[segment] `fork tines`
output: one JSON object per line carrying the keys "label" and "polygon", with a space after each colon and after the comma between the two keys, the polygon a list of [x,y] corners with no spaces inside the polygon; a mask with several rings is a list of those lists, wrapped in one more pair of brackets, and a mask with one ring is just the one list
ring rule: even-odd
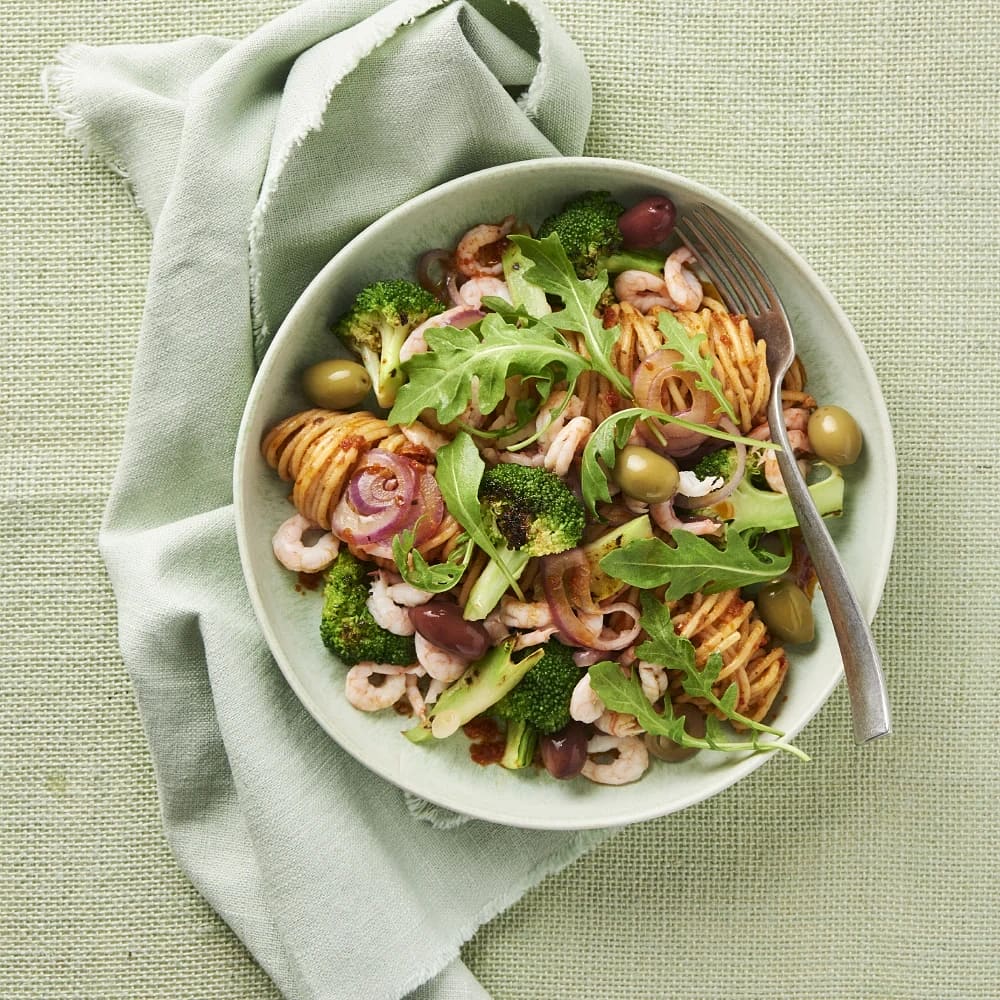
{"label": "fork tines", "polygon": [[731,311],[748,315],[758,315],[779,306],[779,301],[773,287],[751,255],[732,230],[711,208],[703,204],[692,209],[676,227],[675,231],[683,243],[695,254],[709,279],[726,298]]}

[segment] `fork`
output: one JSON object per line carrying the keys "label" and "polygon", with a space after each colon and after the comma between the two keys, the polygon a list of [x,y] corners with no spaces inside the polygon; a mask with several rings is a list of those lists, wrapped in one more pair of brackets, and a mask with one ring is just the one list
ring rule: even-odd
{"label": "fork", "polygon": [[781,383],[796,354],[790,324],[775,287],[728,225],[707,205],[698,205],[674,228],[681,241],[693,252],[732,312],[746,316],[756,336],[766,342],[766,361],[772,382],[767,412],[771,434],[781,450],[777,452],[778,465],[819,581],[840,647],[851,707],[854,737],[859,745],[891,733],[890,710],[880,659],[870,629],[824,521],[816,509],[790,445],[782,411]]}

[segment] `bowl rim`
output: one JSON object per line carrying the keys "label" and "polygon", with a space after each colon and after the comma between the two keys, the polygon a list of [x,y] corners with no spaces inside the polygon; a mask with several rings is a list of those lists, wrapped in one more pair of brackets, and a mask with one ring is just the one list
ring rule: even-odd
{"label": "bowl rim", "polygon": [[[723,773],[706,780],[706,787],[664,805],[652,797],[648,807],[629,810],[628,816],[609,823],[605,813],[585,822],[553,816],[529,820],[497,808],[470,803],[444,789],[413,788],[406,775],[390,774],[365,757],[364,749],[333,729],[286,658],[276,635],[272,632],[258,581],[252,570],[243,486],[248,456],[257,450],[257,443],[246,441],[262,396],[258,386],[266,382],[280,352],[273,349],[297,327],[301,315],[310,311],[312,299],[322,295],[329,273],[363,241],[394,225],[398,218],[456,190],[503,174],[591,167],[620,172],[623,180],[654,180],[668,189],[670,185],[680,186],[755,231],[784,256],[796,272],[792,280],[803,280],[837,319],[839,336],[844,336],[862,360],[863,389],[881,416],[877,427],[887,461],[885,492],[881,499],[886,516],[884,541],[865,571],[874,584],[862,607],[868,621],[872,621],[882,598],[891,563],[897,526],[898,470],[891,424],[884,396],[865,348],[847,315],[805,258],[770,226],[724,193],[680,174],[638,161],[607,157],[555,156],[502,163],[453,178],[418,194],[385,213],[353,237],[317,273],[296,300],[273,337],[257,371],[243,411],[236,442],[233,475],[234,514],[241,567],[256,618],[269,649],[291,690],[328,736],[366,768],[410,794],[466,816],[524,829],[557,830],[582,830],[625,826],[674,813],[720,794],[770,760],[775,752],[754,754],[737,761]],[[818,686],[800,720],[786,729],[782,742],[791,741],[813,720],[843,678],[843,669],[833,671],[825,684]]]}

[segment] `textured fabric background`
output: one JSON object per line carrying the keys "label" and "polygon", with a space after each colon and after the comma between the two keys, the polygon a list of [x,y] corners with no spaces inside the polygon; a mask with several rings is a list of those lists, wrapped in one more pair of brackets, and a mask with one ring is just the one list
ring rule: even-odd
{"label": "textured fabric background", "polygon": [[[777,759],[725,794],[684,813],[627,830],[533,892],[475,936],[463,956],[497,1000],[792,997],[993,998],[1000,996],[997,786],[993,740],[1000,695],[990,679],[1000,633],[994,414],[1000,391],[995,317],[1000,314],[998,69],[1000,15],[992,3],[748,2],[619,4],[610,21],[607,0],[549,0],[589,60],[596,105],[588,152],[642,160],[687,174],[734,197],[781,231],[825,279],[861,333],[885,392],[897,439],[901,489],[896,557],[876,629],[890,681],[897,733],[864,751],[851,744],[845,694],[839,690],[798,742],[815,757],[809,766]],[[153,41],[202,32],[239,36],[286,6],[277,0],[7,1],[0,12],[2,318],[2,547],[3,695],[0,699],[0,996],[15,998],[275,998],[268,979],[178,873],[160,834],[153,774],[116,643],[114,606],[94,543],[118,451],[148,262],[148,234],[117,177],[81,157],[39,100],[38,73],[66,42]]]}

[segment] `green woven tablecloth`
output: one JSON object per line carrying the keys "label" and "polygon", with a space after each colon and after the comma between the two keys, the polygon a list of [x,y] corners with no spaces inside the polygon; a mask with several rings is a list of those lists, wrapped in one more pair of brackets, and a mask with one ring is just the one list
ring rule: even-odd
{"label": "green woven tablecloth", "polygon": [[[876,628],[894,703],[895,736],[863,750],[854,748],[842,689],[797,742],[815,758],[809,766],[777,759],[716,799],[674,816],[628,829],[534,891],[470,940],[463,958],[497,1000],[802,997],[1000,997],[997,784],[992,733],[1000,706],[993,668],[1000,630],[994,413],[1000,400],[998,191],[1000,14],[992,3],[812,3],[548,0],[589,61],[595,106],[587,153],[637,159],[686,174],[731,195],[780,231],[814,265],[854,321],[884,388],[897,440],[901,489],[896,556]],[[0,996],[7,998],[265,998],[278,994],[226,927],[180,876],[162,838],[149,756],[115,638],[115,610],[94,540],[118,455],[149,257],[149,234],[117,177],[85,161],[41,103],[38,73],[65,42],[160,41],[203,32],[238,37],[289,5],[275,0],[7,1],[0,10],[2,122],[2,515],[3,692],[0,698]]]}

